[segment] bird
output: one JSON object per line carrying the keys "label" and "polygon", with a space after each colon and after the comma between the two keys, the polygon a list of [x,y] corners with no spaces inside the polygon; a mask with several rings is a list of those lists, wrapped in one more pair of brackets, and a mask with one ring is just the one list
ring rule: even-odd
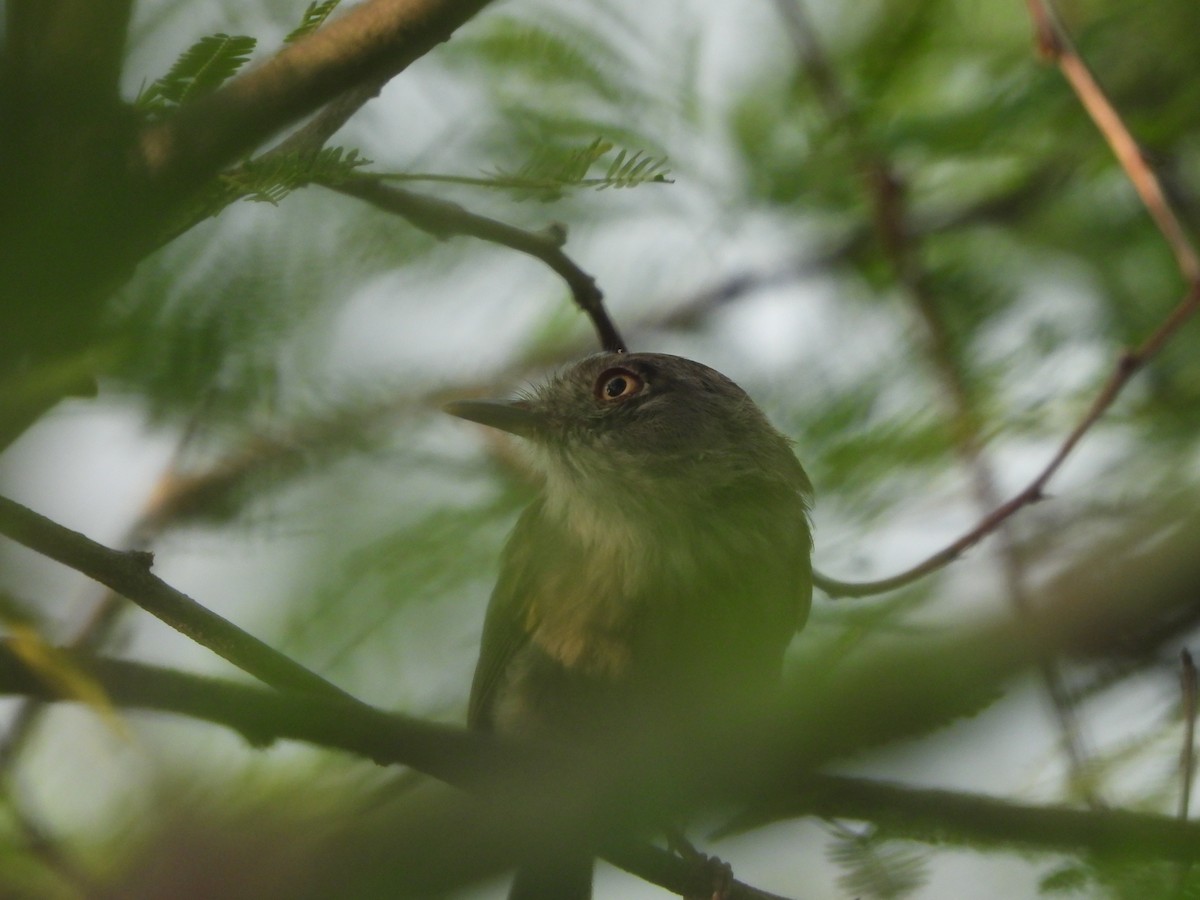
{"label": "bird", "polygon": [[[665,722],[682,734],[771,689],[779,680],[785,649],[807,620],[812,594],[811,484],[787,437],[775,429],[746,392],[720,372],[687,358],[660,353],[605,352],[586,357],[513,401],[461,400],[444,406],[452,415],[519,436],[527,446],[541,485],[507,540],[486,616],[468,706],[468,727],[526,740],[583,741],[619,716],[626,727]],[[584,900],[592,896],[592,855],[582,852],[520,862],[510,890],[509,900]]]}

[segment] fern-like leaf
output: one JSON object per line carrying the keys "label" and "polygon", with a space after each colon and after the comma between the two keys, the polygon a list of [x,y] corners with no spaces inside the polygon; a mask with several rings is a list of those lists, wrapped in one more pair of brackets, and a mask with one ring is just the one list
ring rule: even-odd
{"label": "fern-like leaf", "polygon": [[497,181],[507,182],[519,191],[539,196],[544,200],[558,199],[564,188],[578,185],[585,179],[593,164],[613,148],[612,143],[596,137],[588,146],[564,151],[560,148],[546,147],[514,172],[496,171]]}
{"label": "fern-like leaf", "polygon": [[599,185],[597,189],[631,187],[650,182],[666,182],[666,159],[644,156],[642,151],[637,151],[627,159],[623,149],[610,166],[604,183]]}
{"label": "fern-like leaf", "polygon": [[651,157],[638,150],[631,155],[622,148],[603,176],[589,177],[592,167],[614,148],[613,143],[598,137],[585,147],[571,149],[543,148],[530,160],[515,171],[497,169],[481,177],[432,173],[379,173],[378,177],[399,181],[420,181],[456,184],[511,190],[520,200],[532,197],[545,201],[558,200],[567,189],[589,187],[600,189],[611,187],[630,187],[647,183],[671,183],[666,157]]}
{"label": "fern-like leaf", "polygon": [[294,153],[275,156],[267,155],[260,159],[248,161],[236,169],[221,176],[221,181],[229,195],[224,205],[236,199],[244,198],[254,202],[267,202],[275,205],[294,190],[312,183],[335,185],[353,176],[355,169],[372,162],[360,156],[357,150],[347,150],[341,147],[326,147],[315,153]]}
{"label": "fern-like leaf", "polygon": [[353,176],[355,170],[372,161],[360,156],[356,150],[347,150],[341,147],[322,148],[318,153],[305,152],[266,154],[221,174],[206,187],[187,208],[182,210],[164,231],[164,236],[171,237],[182,234],[201,221],[216,216],[229,205],[241,199],[277,204],[294,190],[312,183],[335,185]]}
{"label": "fern-like leaf", "polygon": [[219,33],[201,38],[180,56],[165,76],[154,82],[139,95],[135,102],[135,107],[145,112],[161,112],[186,103],[214,90],[231,77],[247,62],[256,45],[256,39],[250,36]]}
{"label": "fern-like leaf", "polygon": [[311,33],[320,27],[339,4],[341,0],[313,0],[306,9],[298,26],[284,38],[285,43],[291,43]]}
{"label": "fern-like leaf", "polygon": [[593,187],[600,190],[610,187],[630,187],[652,182],[669,183],[666,157],[652,157],[639,150],[630,154],[626,149],[620,149],[602,177],[587,177],[593,166],[614,149],[613,143],[598,137],[587,146],[564,153],[560,150],[545,150],[514,173],[497,172],[497,180],[503,186],[510,186],[538,194],[544,199],[557,199],[565,189],[576,187]]}
{"label": "fern-like leaf", "polygon": [[922,886],[926,880],[924,856],[894,842],[881,840],[869,835],[859,835],[848,831],[835,839],[828,852],[829,859],[844,870],[838,882],[849,895],[857,897],[873,897],[882,900],[897,900],[911,894]]}

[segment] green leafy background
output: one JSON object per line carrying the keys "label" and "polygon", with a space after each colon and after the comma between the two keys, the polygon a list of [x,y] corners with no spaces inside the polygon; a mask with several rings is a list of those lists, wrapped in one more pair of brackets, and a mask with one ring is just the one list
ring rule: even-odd
{"label": "green leafy background", "polygon": [[[698,357],[739,381],[791,437],[816,486],[816,562],[826,573],[852,580],[888,575],[940,548],[983,514],[956,446],[956,414],[924,320],[900,285],[877,232],[860,160],[885,160],[903,181],[906,219],[937,323],[1003,497],[1024,485],[1086,408],[1122,349],[1152,332],[1184,292],[1171,253],[1060,73],[1036,58],[1024,5],[947,0],[816,5],[810,10],[851,119],[831,120],[771,4],[653,6],[610,0],[579,7],[523,0],[493,7],[391,85],[314,157],[264,153],[216,179],[107,304],[100,333],[71,359],[90,371],[103,360],[99,398],[62,403],[0,459],[3,492],[114,545],[142,518],[166,579],[367,701],[420,715],[461,722],[482,614],[505,533],[532,490],[519,453],[437,412],[445,398],[510,392],[596,346],[562,282],[534,260],[462,237],[440,241],[330,188],[368,172],[529,230],[566,226],[566,252],[597,280],[631,345]],[[305,834],[317,859],[320,829],[352,818],[389,776],[369,765],[297,745],[258,750],[202,724],[132,716],[133,741],[119,741],[87,710],[53,710],[13,771],[1,828],[0,879],[30,896],[74,896],[62,870],[31,851],[21,818],[32,814],[99,880],[133,896],[161,896],[206,860],[225,859],[239,878],[259,866],[274,883],[236,882],[246,896],[315,896],[307,870],[282,849]],[[889,838],[860,823],[787,823],[714,845],[749,883],[802,897],[1174,896],[1178,870],[1111,859],[954,851]],[[1084,559],[1098,541],[1195,497],[1200,363],[1194,324],[1184,329],[1123,396],[1052,485],[1052,500],[1022,513],[1011,527],[1035,586]],[[1141,142],[1187,229],[1198,225],[1200,6],[1183,0],[1140,6],[1091,0],[1061,10],[1081,52]],[[1181,727],[1173,660],[1191,636],[1188,622],[1130,658],[1071,664],[1066,674],[1088,742],[1088,777],[1114,805],[1174,812]],[[1036,678],[989,691],[975,715],[888,749],[849,755],[854,771],[1035,801],[1078,799]],[[167,117],[334,10],[279,1],[202,10],[170,1],[139,8],[124,76],[127,99],[141,118]],[[840,664],[898,642],[937,634],[1008,609],[992,541],[949,569],[893,597],[819,602],[793,654],[836,680]],[[51,637],[69,637],[97,598],[93,589],[4,549],[4,587]],[[113,650],[180,667],[224,673],[213,657],[134,610],[110,637]],[[383,868],[344,873],[347,896],[387,896]],[[606,872],[599,896],[655,896],[651,889]],[[153,503],[188,478],[199,490],[165,509]]]}

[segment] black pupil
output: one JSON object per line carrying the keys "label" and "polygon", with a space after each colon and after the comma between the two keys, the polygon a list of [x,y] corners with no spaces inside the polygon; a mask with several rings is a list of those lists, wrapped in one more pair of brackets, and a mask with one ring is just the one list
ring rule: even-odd
{"label": "black pupil", "polygon": [[625,391],[627,387],[627,380],[622,376],[618,376],[609,380],[606,384],[604,390],[605,394],[610,398],[615,398],[621,396]]}

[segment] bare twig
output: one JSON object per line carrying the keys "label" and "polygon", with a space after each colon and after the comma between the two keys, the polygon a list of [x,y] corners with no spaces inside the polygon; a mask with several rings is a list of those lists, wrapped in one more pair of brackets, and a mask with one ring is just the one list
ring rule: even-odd
{"label": "bare twig", "polygon": [[99,544],[36,513],[7,498],[0,497],[0,533],[37,552],[77,570],[124,596],[169,625],[248,673],[273,686],[350,701],[350,697],[339,688],[220,617],[151,573],[152,554],[139,551],[117,551]]}
{"label": "bare twig", "polygon": [[1077,51],[1059,20],[1049,0],[1026,0],[1034,27],[1037,46],[1043,57],[1057,64],[1092,120],[1104,137],[1175,256],[1180,272],[1187,283],[1192,284],[1200,280],[1200,259],[1165,196],[1158,179],[1149,166],[1137,142]]}
{"label": "bare twig", "polygon": [[623,352],[627,347],[603,304],[603,295],[592,276],[584,271],[561,250],[566,236],[562,227],[556,224],[541,232],[532,232],[470,212],[455,203],[393,187],[368,176],[328,186],[334,190],[363,200],[377,207],[401,216],[415,226],[440,238],[456,235],[465,235],[509,247],[538,259],[564,279],[578,307],[589,317],[598,335],[602,348],[611,352]]}
{"label": "bare twig", "polygon": [[814,578],[815,584],[832,597],[864,597],[891,591],[912,583],[946,566],[990,534],[1002,523],[1025,507],[1045,499],[1045,487],[1084,436],[1113,404],[1129,380],[1142,369],[1200,308],[1200,286],[1193,286],[1158,328],[1139,346],[1122,353],[1116,366],[1088,409],[1045,466],[1024,489],[996,508],[958,539],[920,563],[896,575],[870,582],[844,582],[819,573]]}
{"label": "bare twig", "polygon": [[718,895],[713,892],[712,871],[700,855],[693,859],[688,859],[646,843],[628,844],[605,848],[603,857],[616,866],[683,897],[698,897],[719,896],[728,900],[788,900],[782,896],[760,890],[734,878],[727,887],[727,891]]}
{"label": "bare twig", "polygon": [[1194,250],[1151,169],[1125,125],[1080,58],[1045,0],[1027,0],[1041,53],[1059,64],[1083,105],[1104,136],[1172,250],[1188,289],[1166,318],[1139,346],[1125,350],[1083,416],[1063,441],[1048,463],[1024,489],[996,508],[956,541],[909,569],[891,577],[868,582],[846,582],[818,573],[814,580],[818,587],[833,597],[863,597],[886,592],[908,585],[948,565],[1025,507],[1045,498],[1045,487],[1085,435],[1110,408],[1128,383],[1200,309],[1200,267]]}

